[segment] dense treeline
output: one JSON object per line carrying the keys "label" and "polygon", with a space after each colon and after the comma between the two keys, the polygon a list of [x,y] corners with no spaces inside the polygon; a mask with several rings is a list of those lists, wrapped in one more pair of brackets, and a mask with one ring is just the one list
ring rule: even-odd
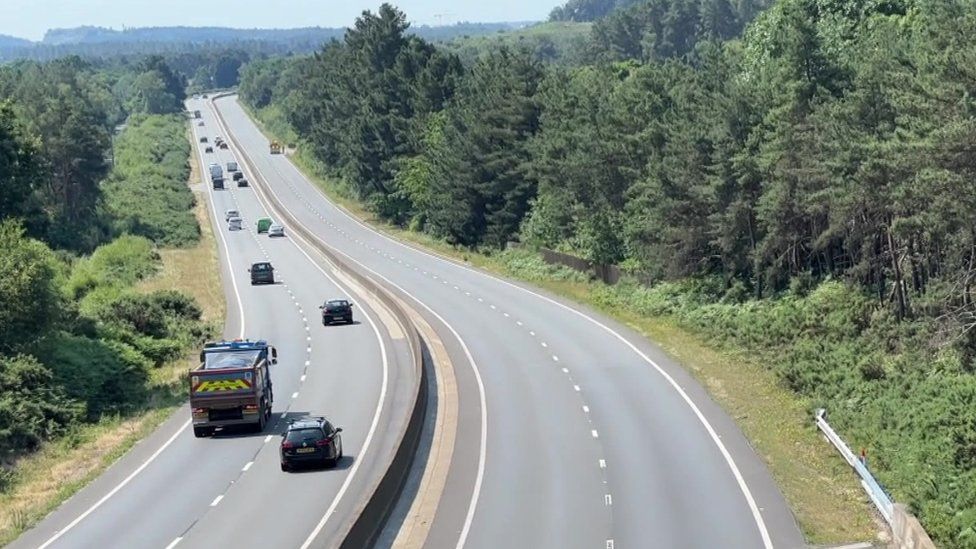
{"label": "dense treeline", "polygon": [[832,410],[833,418],[856,442],[879,449],[873,465],[898,498],[914,507],[937,540],[949,547],[976,547],[976,457],[973,385],[976,373],[976,307],[972,294],[976,261],[973,142],[976,132],[972,93],[976,7],[944,0],[859,1],[782,0],[752,19],[764,2],[648,0],[612,12],[615,3],[598,13],[581,63],[542,65],[534,52],[497,47],[466,65],[418,40],[404,38],[403,15],[387,6],[360,19],[355,30],[312,57],[270,61],[247,67],[241,89],[244,100],[285,117],[310,153],[385,219],[468,246],[491,250],[513,240],[560,249],[603,263],[616,263],[645,280],[691,280],[649,287],[627,286],[607,291],[607,302],[654,314],[670,314],[717,339],[756,351],[791,389]]}
{"label": "dense treeline", "polygon": [[[151,406],[149,384],[151,370],[177,358],[209,332],[193,299],[172,291],[138,292],[134,286],[160,269],[159,245],[189,245],[199,239],[199,228],[190,210],[195,201],[187,186],[189,147],[182,107],[184,80],[159,57],[149,57],[127,69],[99,70],[75,57],[42,64],[22,62],[0,69],[0,309],[0,491],[16,483],[15,461],[45,441],[69,431],[82,422],[95,422],[106,414],[126,413]],[[115,137],[115,126],[124,122],[126,128]]]}

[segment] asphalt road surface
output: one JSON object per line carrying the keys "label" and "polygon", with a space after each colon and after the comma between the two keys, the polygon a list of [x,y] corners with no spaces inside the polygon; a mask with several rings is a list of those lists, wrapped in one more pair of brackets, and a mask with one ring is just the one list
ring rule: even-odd
{"label": "asphalt road surface", "polygon": [[393,240],[360,223],[330,202],[284,155],[270,155],[268,141],[231,96],[214,101],[227,126],[255,167],[262,192],[285,208],[317,237],[403,294],[409,303],[425,316],[448,346],[458,378],[459,410],[457,441],[447,481],[426,545],[433,548],[465,547],[586,548],[790,548],[803,546],[803,539],[789,508],[765,467],[732,420],[711,400],[697,382],[653,344],[610,319],[522,284],[503,280]]}
{"label": "asphalt road surface", "polygon": [[[281,547],[319,546],[331,543],[368,495],[366,488],[383,475],[385,464],[395,450],[396,436],[409,414],[416,373],[402,329],[390,328],[391,316],[382,314],[338,282],[326,263],[311,249],[290,236],[272,239],[256,234],[255,221],[268,213],[251,188],[238,188],[228,177],[227,190],[211,190],[206,164],[235,160],[232,151],[218,149],[206,155],[198,138],[206,136],[211,145],[218,131],[212,111],[201,101],[189,101],[189,110],[203,110],[204,128],[193,122],[194,147],[203,167],[203,177],[219,246],[228,310],[225,336],[268,340],[279,350],[279,363],[271,368],[275,398],[272,423],[261,434],[234,432],[197,440],[188,426],[190,414],[187,405],[101,476],[9,546],[54,548]],[[279,471],[278,449],[284,414],[294,417],[310,412],[325,415],[343,429],[344,460],[334,469],[289,473]],[[355,304],[356,324],[323,327],[318,307],[325,299],[348,296]],[[251,286],[248,270],[252,262],[271,260],[280,279],[276,285]],[[229,232],[223,212],[237,208],[244,218],[244,230]]]}

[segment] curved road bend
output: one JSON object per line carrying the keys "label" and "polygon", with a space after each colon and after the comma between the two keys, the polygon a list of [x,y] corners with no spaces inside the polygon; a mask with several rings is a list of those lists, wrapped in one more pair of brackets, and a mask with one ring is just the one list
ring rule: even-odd
{"label": "curved road bend", "polygon": [[427,547],[635,548],[639,547],[722,548],[803,547],[804,541],[789,508],[764,465],[731,419],[714,403],[691,376],[653,344],[610,319],[521,284],[504,280],[389,239],[354,219],[331,203],[284,155],[269,155],[268,142],[232,96],[213,103],[259,173],[262,189],[325,242],[406,293],[449,346],[457,374],[460,405],[456,445],[446,487],[427,540]]}
{"label": "curved road bend", "polygon": [[[278,347],[280,360],[272,371],[275,398],[273,423],[261,434],[242,433],[197,440],[187,425],[189,411],[187,405],[98,478],[9,546],[15,548],[121,548],[302,546],[329,509],[333,510],[314,543],[335,542],[335,532],[365,500],[365,489],[385,472],[382,467],[394,450],[399,425],[409,416],[410,388],[415,382],[413,364],[401,329],[390,330],[371,306],[337,285],[314,252],[302,249],[293,238],[272,239],[254,234],[254,221],[267,214],[251,190],[230,185],[226,191],[214,191],[206,186],[217,235],[228,304],[227,337],[265,338]],[[279,471],[277,454],[282,413],[323,412],[342,427],[345,458],[337,469],[288,474]],[[325,298],[349,296],[356,302],[356,325],[322,327],[317,307]],[[205,172],[207,163],[233,160],[230,152],[216,149],[214,154],[204,154],[198,138],[205,135],[212,144],[218,126],[203,102],[190,102],[187,107],[204,111],[205,128],[193,125],[195,146]],[[271,260],[283,281],[273,286],[250,286],[247,269],[253,261]],[[226,209],[240,209],[246,230],[228,233],[223,213]],[[373,424],[373,435],[364,455],[363,449]]]}

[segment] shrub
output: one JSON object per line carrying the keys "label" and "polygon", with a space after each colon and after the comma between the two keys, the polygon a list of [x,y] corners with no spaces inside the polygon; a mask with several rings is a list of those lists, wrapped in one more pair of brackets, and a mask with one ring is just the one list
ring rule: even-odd
{"label": "shrub", "polygon": [[[78,420],[83,412],[83,406],[68,398],[64,390],[56,383],[52,372],[31,355],[18,355],[13,357],[0,357],[0,461],[5,461],[16,454],[36,449],[41,442],[64,432],[66,427]],[[12,480],[8,476],[1,484]]]}
{"label": "shrub", "polygon": [[96,421],[103,413],[129,411],[145,401],[148,376],[147,362],[138,358],[127,349],[121,347],[119,342],[97,340],[62,333],[46,337],[38,346],[37,355],[53,372],[55,381],[62,386],[69,397],[86,404],[86,416],[89,421]]}
{"label": "shrub", "polygon": [[80,260],[75,266],[68,283],[69,293],[80,299],[95,288],[109,286],[129,286],[156,273],[159,267],[160,258],[151,241],[143,237],[126,235],[100,247],[88,258]]}

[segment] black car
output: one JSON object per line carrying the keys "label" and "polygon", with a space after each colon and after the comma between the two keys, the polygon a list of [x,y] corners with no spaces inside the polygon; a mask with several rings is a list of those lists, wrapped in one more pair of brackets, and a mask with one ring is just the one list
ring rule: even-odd
{"label": "black car", "polygon": [[274,269],[271,263],[267,262],[259,262],[253,264],[249,270],[251,277],[251,285],[262,284],[275,284],[274,273]]}
{"label": "black car", "polygon": [[334,467],[343,456],[341,436],[342,428],[335,428],[325,417],[317,416],[310,416],[292,420],[283,434],[280,447],[280,463],[282,471],[291,471],[296,465],[307,464],[322,464],[329,467]]}
{"label": "black car", "polygon": [[244,178],[244,176],[243,172],[239,171],[233,171],[232,180],[237,181]]}
{"label": "black car", "polygon": [[349,323],[353,323],[352,303],[346,300],[329,300],[319,307],[322,311],[322,319],[323,325],[328,325],[336,321],[342,321]]}
{"label": "black car", "polygon": [[208,138],[205,136],[204,136],[200,138],[200,143],[208,143]]}
{"label": "black car", "polygon": [[205,148],[205,153],[213,153],[213,148],[209,146]]}
{"label": "black car", "polygon": [[249,185],[247,179],[242,177],[243,178],[237,179],[237,186],[240,187],[248,187]]}

